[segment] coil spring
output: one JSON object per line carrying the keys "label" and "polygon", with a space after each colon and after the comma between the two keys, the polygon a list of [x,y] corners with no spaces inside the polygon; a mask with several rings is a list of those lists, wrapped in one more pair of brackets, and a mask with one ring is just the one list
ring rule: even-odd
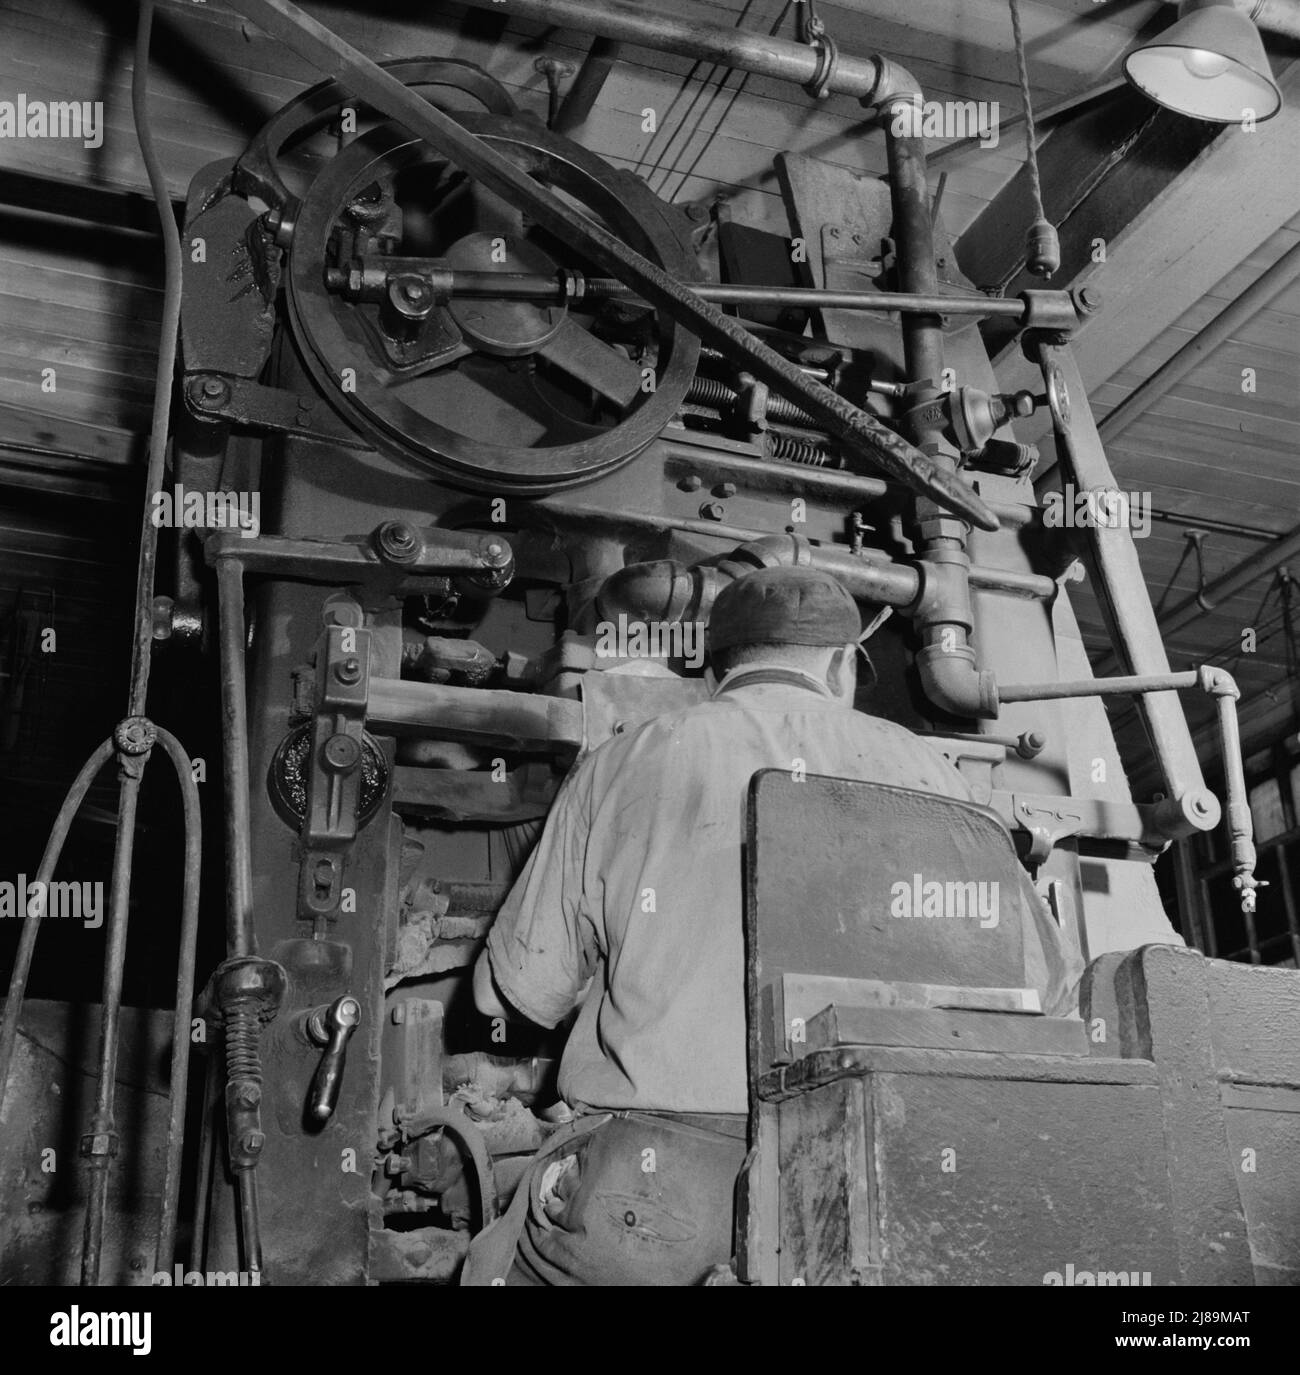
{"label": "coil spring", "polygon": [[831,463],[831,456],[824,450],[810,443],[789,436],[772,434],[770,438],[769,458],[811,466],[825,466]]}
{"label": "coil spring", "polygon": [[732,406],[737,399],[738,393],[720,381],[710,378],[697,376],[691,384],[687,394],[688,400],[715,406],[720,408]]}
{"label": "coil spring", "polygon": [[[687,400],[726,410],[735,405],[739,398],[739,393],[719,380],[696,376],[687,393]],[[768,419],[816,428],[817,423],[808,412],[781,396],[769,394],[766,403],[765,414]]]}
{"label": "coil spring", "polygon": [[226,1011],[225,1026],[227,1077],[229,1082],[248,1079],[262,1080],[259,1048],[260,1022],[256,1007],[250,1003],[237,1001]]}

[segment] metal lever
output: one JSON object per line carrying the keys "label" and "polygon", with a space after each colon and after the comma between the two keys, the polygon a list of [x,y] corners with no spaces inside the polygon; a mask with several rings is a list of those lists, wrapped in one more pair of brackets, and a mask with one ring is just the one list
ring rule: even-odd
{"label": "metal lever", "polygon": [[360,1004],[353,995],[344,995],[328,1006],[317,1008],[305,1015],[304,1028],[312,1041],[326,1048],[312,1079],[308,1103],[308,1115],[313,1122],[324,1124],[331,1117],[336,1107],[344,1069],[348,1042],[360,1020]]}

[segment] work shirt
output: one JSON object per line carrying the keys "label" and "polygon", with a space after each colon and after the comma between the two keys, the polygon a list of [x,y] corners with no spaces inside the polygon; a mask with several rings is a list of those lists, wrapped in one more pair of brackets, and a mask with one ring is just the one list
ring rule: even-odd
{"label": "work shirt", "polygon": [[[653,719],[602,744],[573,769],[561,788],[540,840],[488,934],[493,975],[511,1005],[544,1028],[558,1025],[593,980],[563,1052],[559,1081],[561,1096],[574,1106],[740,1114],[748,1111],[744,975],[742,843],[749,781],[760,768],[804,769],[806,773],[867,780],[970,800],[970,789],[959,773],[928,743],[894,723],[851,710],[813,677],[787,667],[743,665],[727,676],[710,700]],[[1040,971],[1039,987],[1062,996],[1072,973],[1059,949],[1044,953],[1026,930],[1027,963]],[[1052,924],[1025,877],[1039,917]]]}

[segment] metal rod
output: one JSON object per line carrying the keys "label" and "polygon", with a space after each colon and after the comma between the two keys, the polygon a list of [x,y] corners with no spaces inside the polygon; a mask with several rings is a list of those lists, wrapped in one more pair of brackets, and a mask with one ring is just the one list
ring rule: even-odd
{"label": "metal rod", "polygon": [[1300,242],[1292,246],[1249,287],[1199,331],[1156,371],[1151,374],[1101,420],[1097,428],[1103,440],[1109,442],[1174,387],[1237,329],[1248,321],[1300,276],[1300,246]]}
{"label": "metal rod", "polygon": [[1182,672],[1062,681],[1055,683],[1019,684],[1000,684],[998,690],[999,700],[1003,702],[1017,702],[1114,695],[1136,695],[1158,691],[1173,691],[1200,686],[1200,676],[1196,670]]}
{"label": "metal rod", "polygon": [[[567,29],[697,59],[808,87],[817,77],[823,59],[814,46],[655,10],[634,0],[515,0],[465,0],[470,6],[533,21],[547,27]],[[880,56],[859,57],[840,51],[826,78],[826,91],[873,101],[889,95],[919,92],[919,85],[905,68]]]}
{"label": "metal rod", "polygon": [[219,611],[219,640],[226,851],[227,944],[230,957],[252,955],[256,952],[252,904],[250,785],[245,667],[245,634],[243,568],[235,557],[217,560]]}
{"label": "metal rod", "polygon": [[[920,594],[923,579],[917,567],[883,558],[862,558],[839,546],[811,544],[810,549],[813,565],[835,574],[858,599],[901,608],[912,606]],[[613,511],[580,503],[550,502],[533,510],[543,511],[557,523],[567,523],[580,528],[594,525],[660,531],[675,530],[743,543],[769,537],[773,533],[689,518]],[[1045,576],[977,566],[970,569],[970,584],[984,590],[1022,598],[1050,601],[1059,589],[1054,580]]]}
{"label": "metal rod", "polygon": [[158,529],[154,522],[152,497],[163,484],[181,302],[183,268],[180,241],[165,175],[154,148],[148,117],[148,84],[149,52],[154,7],[153,0],[140,0],[131,89],[133,119],[142,156],[157,209],[164,256],[165,277],[148,462],[141,523],[134,612],[128,716],[145,715],[153,638],[153,601]]}
{"label": "metal rod", "polygon": [[798,367],[745,330],[739,321],[705,302],[602,226],[578,212],[517,165],[408,88],[287,0],[232,0],[235,8],[328,74],[345,78],[357,95],[425,141],[487,187],[528,214],[539,225],[587,255],[705,342],[729,351],[761,379],[802,408],[855,452],[866,452],[889,473],[980,528],[997,529],[997,519],[970,485],[851,403],[802,373]]}
{"label": "metal rod", "polygon": [[[26,915],[9,984],[3,1019],[0,1023],[0,1108],[4,1103],[34,949],[46,906],[42,904],[36,913]],[[111,738],[101,743],[82,767],[63,800],[46,844],[36,878],[42,893],[48,892],[73,820],[97,775],[113,756],[115,747]]]}
{"label": "metal rod", "polygon": [[[706,471],[724,472],[738,476],[749,486],[762,490],[802,490],[819,493],[829,499],[839,498],[856,502],[869,501],[903,489],[880,478],[705,448],[673,441],[671,430],[664,433],[663,442],[668,456],[683,473]],[[1032,524],[1036,514],[1035,507],[1005,502],[988,501],[988,505],[1003,525],[1018,528]]]}
{"label": "metal rod", "polygon": [[99,1285],[107,1202],[107,1191],[113,1156],[117,1150],[115,1098],[122,987],[129,916],[130,885],[133,863],[134,835],[140,785],[149,754],[125,754],[119,751],[120,786],[107,926],[107,947],[102,988],[98,1069],[94,1107],[88,1134],[82,1139],[82,1152],[88,1163],[88,1199],[84,1223],[80,1281],[84,1288]]}
{"label": "metal rod", "polygon": [[175,1247],[188,1090],[194,981],[196,963],[201,871],[201,806],[190,759],[174,735],[158,728],[157,738],[174,766],[181,794],[185,841],[181,923],[169,1090],[169,1109],[165,1172],[160,1208],[159,1231],[156,1253],[156,1271],[170,1269]]}
{"label": "metal rod", "polygon": [[[890,312],[931,315],[936,314],[983,317],[1002,316],[1022,320],[1028,309],[1023,299],[845,291],[752,284],[687,283],[700,299],[725,306],[745,304]],[[553,302],[593,300],[637,301],[638,293],[615,278],[584,278],[571,292],[559,277],[552,275],[463,270],[450,273],[449,293],[454,297],[535,300]]]}

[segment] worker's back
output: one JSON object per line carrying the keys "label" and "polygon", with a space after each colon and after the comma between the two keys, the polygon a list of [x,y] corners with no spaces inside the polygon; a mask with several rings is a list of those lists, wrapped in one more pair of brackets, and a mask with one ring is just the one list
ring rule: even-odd
{"label": "worker's back", "polygon": [[568,1102],[596,1107],[635,1107],[683,1112],[740,1113],[747,1111],[742,914],[742,840],[748,783],[763,767],[864,779],[964,798],[971,795],[962,777],[929,744],[890,722],[850,710],[799,674],[748,667],[737,670],[710,701],[651,721],[595,750],[571,775],[544,840],[492,932],[492,957],[505,989],[526,1015],[550,1025],[568,1009],[548,997],[574,978],[595,975],[561,1062],[560,1089]]}

